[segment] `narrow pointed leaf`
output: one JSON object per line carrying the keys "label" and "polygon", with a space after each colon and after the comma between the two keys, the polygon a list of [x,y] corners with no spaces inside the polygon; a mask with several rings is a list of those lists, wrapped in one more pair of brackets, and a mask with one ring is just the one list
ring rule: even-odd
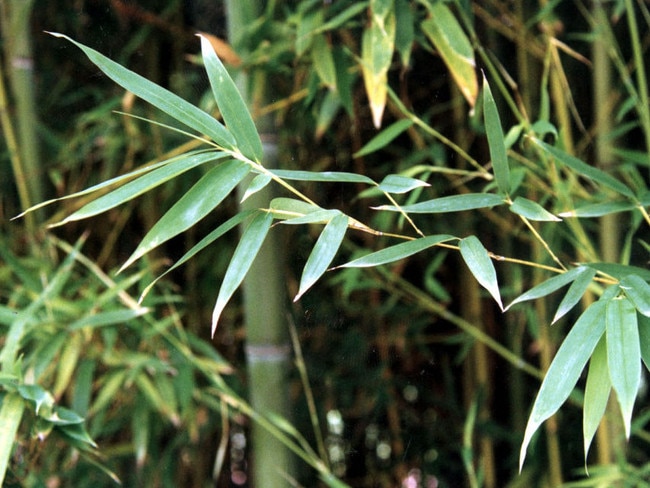
{"label": "narrow pointed leaf", "polygon": [[124,88],[164,112],[178,121],[195,130],[210,137],[220,146],[231,149],[235,147],[235,138],[225,127],[210,115],[171,92],[161,87],[141,76],[125,68],[96,51],[62,34],[51,33],[53,36],[63,38],[71,42],[81,49],[92,62],[111,79]]}
{"label": "narrow pointed leaf", "polygon": [[646,281],[650,281],[650,270],[648,269],[630,265],[624,265],[608,262],[592,262],[590,263],[585,263],[582,265],[590,267],[598,271],[615,278],[621,280],[626,276],[632,274],[637,275]]}
{"label": "narrow pointed leaf", "polygon": [[483,83],[483,106],[485,127],[487,136],[491,160],[496,182],[499,189],[502,193],[508,194],[510,191],[510,174],[506,148],[502,126],[496,104],[487,80],[484,76]]}
{"label": "narrow pointed leaf", "polygon": [[401,134],[413,125],[413,121],[406,119],[401,119],[388,126],[375,136],[358,151],[352,156],[356,158],[364,156],[372,153],[386,146]]}
{"label": "narrow pointed leaf", "polygon": [[336,71],[333,54],[332,53],[332,47],[328,42],[327,38],[322,34],[314,36],[312,40],[312,63],[317,73],[324,85],[335,92],[337,83],[336,80]]}
{"label": "narrow pointed leaf", "polygon": [[450,235],[433,235],[394,245],[367,255],[366,255],[344,264],[338,267],[344,268],[348,267],[351,268],[372,267],[390,263],[403,259],[443,242],[451,240],[456,238]]}
{"label": "narrow pointed leaf", "polygon": [[596,271],[593,269],[585,267],[581,267],[581,272],[575,279],[560,303],[552,321],[553,324],[562,317],[574,307],[582,298],[587,289],[596,275]]}
{"label": "narrow pointed leaf", "polygon": [[442,197],[409,205],[404,205],[400,207],[385,205],[373,208],[377,210],[394,211],[403,211],[407,213],[442,213],[471,210],[482,208],[490,208],[504,203],[503,197],[494,194],[478,193],[465,194]]}
{"label": "narrow pointed leaf", "polygon": [[3,439],[0,443],[0,486],[4,486],[4,480],[9,463],[19,425],[23,415],[25,404],[22,398],[14,392],[5,394],[0,405],[0,439]]}
{"label": "narrow pointed leaf", "polygon": [[503,306],[500,295],[496,272],[492,261],[486,249],[476,236],[470,236],[461,240],[459,246],[461,254],[469,269],[477,280],[492,296],[503,311]]}
{"label": "narrow pointed leaf", "polygon": [[227,128],[235,137],[239,149],[243,155],[255,161],[261,161],[263,157],[262,143],[247,106],[228,72],[216,54],[212,45],[205,36],[199,35],[201,42],[202,54],[212,91]]}
{"label": "narrow pointed leaf", "polygon": [[246,189],[242,197],[241,202],[243,202],[251,196],[264,188],[272,181],[272,177],[268,174],[259,174],[254,178]]}
{"label": "narrow pointed leaf", "polygon": [[626,435],[629,439],[631,428],[631,421],[633,408],[640,384],[641,366],[641,357],[638,327],[636,310],[631,302],[625,298],[616,298],[608,302],[606,311],[607,329],[607,354],[610,378],[620,406],[623,418]]}
{"label": "narrow pointed leaf", "polygon": [[649,373],[650,371],[650,318],[643,315],[638,315],[638,326],[640,345],[641,354],[642,360]]}
{"label": "narrow pointed leaf", "polygon": [[638,311],[646,317],[650,317],[650,284],[637,275],[632,274],[622,277],[620,285],[626,295]]}
{"label": "narrow pointed leaf", "polygon": [[585,464],[586,464],[589,447],[603,416],[605,412],[611,389],[607,359],[607,349],[605,336],[603,335],[594,350],[590,360],[588,374],[585,388],[583,420],[583,435]]}
{"label": "narrow pointed leaf", "polygon": [[358,183],[363,183],[373,185],[377,184],[373,180],[366,176],[353,173],[343,172],[317,172],[297,170],[281,170],[275,169],[270,172],[282,179],[300,181],[323,182]]}
{"label": "narrow pointed leaf", "polygon": [[383,179],[378,188],[384,192],[394,194],[401,194],[409,192],[417,188],[428,187],[429,183],[423,181],[418,179],[397,175],[388,175]]}
{"label": "narrow pointed leaf", "polygon": [[590,270],[587,268],[581,267],[577,267],[566,272],[552,277],[537,285],[516,298],[511,304],[506,307],[506,310],[518,303],[525,301],[538,299],[551,294],[559,289],[575,280],[580,275]]}
{"label": "narrow pointed leaf", "polygon": [[135,261],[154,248],[191,227],[203,218],[223,201],[226,197],[248,173],[250,169],[249,165],[239,160],[230,160],[215,167],[207,173],[168,210],[144,237],[134,252],[121,268],[123,270]]}
{"label": "narrow pointed leaf", "polygon": [[539,221],[553,221],[557,222],[562,220],[550,212],[549,212],[536,202],[530,200],[523,197],[516,197],[513,203],[510,207],[510,211],[514,213],[522,216],[530,220]]}
{"label": "narrow pointed leaf", "polygon": [[187,171],[203,164],[223,158],[227,154],[220,152],[204,152],[206,153],[194,154],[187,158],[178,158],[167,164],[123,185],[117,189],[98,198],[87,204],[56,225],[61,225],[73,221],[84,219],[104,212],[137,197]]}
{"label": "narrow pointed leaf", "polygon": [[560,217],[570,217],[589,218],[600,217],[606,215],[633,210],[637,207],[634,203],[626,202],[603,202],[605,203],[600,203],[585,205],[572,210],[560,213]]}
{"label": "narrow pointed leaf", "polygon": [[221,286],[213,312],[211,334],[214,336],[220,315],[228,302],[236,290],[240,285],[251,266],[269,230],[273,220],[273,216],[268,212],[259,211],[254,217],[251,222],[246,228],[244,232],[229,264]]}
{"label": "narrow pointed leaf", "polygon": [[606,302],[601,300],[594,303],[585,310],[571,329],[560,347],[547,372],[536,398],[527,424],[523,441],[521,446],[519,464],[521,472],[527,448],[534,434],[542,423],[556,412],[570,395],[594,349],[605,331],[605,316]]}
{"label": "narrow pointed leaf", "polygon": [[322,208],[310,203],[304,201],[291,198],[281,197],[273,199],[270,204],[270,209],[273,213],[274,217],[280,219],[288,219],[305,216],[306,215],[314,212],[323,210]]}
{"label": "narrow pointed leaf", "polygon": [[348,225],[348,217],[342,213],[338,213],[324,228],[311,253],[304,268],[301,279],[298,293],[294,299],[296,301],[324,274],[337,252],[345,235]]}
{"label": "narrow pointed leaf", "polygon": [[340,211],[332,209],[322,209],[311,212],[304,215],[291,218],[282,221],[283,224],[292,225],[313,224],[317,223],[326,224],[330,222],[334,217],[340,214]]}

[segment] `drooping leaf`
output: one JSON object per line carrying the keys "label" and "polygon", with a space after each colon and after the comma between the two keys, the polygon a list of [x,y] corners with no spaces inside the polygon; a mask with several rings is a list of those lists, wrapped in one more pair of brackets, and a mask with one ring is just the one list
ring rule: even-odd
{"label": "drooping leaf", "polygon": [[562,317],[574,307],[581,299],[597,273],[593,268],[584,267],[580,273],[575,279],[560,303],[551,323],[554,323]]}
{"label": "drooping leaf", "polygon": [[414,23],[415,17],[412,5],[406,0],[395,0],[396,29],[395,48],[400,56],[401,62],[404,68],[409,66],[411,54],[415,37]]}
{"label": "drooping leaf", "polygon": [[56,225],[62,225],[69,222],[84,219],[107,211],[141,195],[183,173],[203,164],[223,158],[227,155],[222,152],[211,151],[192,155],[187,158],[183,157],[177,158],[165,165],[133,180],[85,205]]}
{"label": "drooping leaf", "polygon": [[549,212],[536,202],[530,200],[523,197],[516,197],[513,203],[510,207],[510,211],[514,213],[522,216],[530,220],[539,221],[561,221],[561,219]]}
{"label": "drooping leaf", "polygon": [[270,228],[273,218],[272,214],[268,212],[258,211],[251,222],[246,228],[242,235],[229,264],[221,286],[213,312],[212,321],[211,335],[214,336],[220,315],[228,302],[245,277],[265,238]]}
{"label": "drooping leaf", "polygon": [[325,272],[338,251],[347,229],[348,225],[348,217],[339,212],[327,223],[313,248],[305,266],[302,274],[298,292],[294,300],[295,303]]}
{"label": "drooping leaf", "polygon": [[413,121],[409,119],[402,119],[393,123],[384,129],[378,134],[375,136],[358,151],[352,156],[356,158],[364,156],[381,149],[386,146],[401,134],[413,125]]}
{"label": "drooping leaf", "polygon": [[254,161],[260,162],[263,157],[262,143],[247,106],[228,72],[216,54],[212,45],[205,36],[200,34],[202,54],[212,91],[227,128],[235,138],[239,149],[243,155]]}
{"label": "drooping leaf", "polygon": [[537,285],[531,289],[525,292],[514,300],[511,304],[506,307],[506,310],[516,304],[524,301],[533,300],[549,295],[559,289],[575,280],[579,276],[587,271],[592,271],[587,268],[581,267],[577,267],[566,272],[552,277]]}
{"label": "drooping leaf", "polygon": [[571,217],[588,218],[601,217],[606,215],[633,210],[637,206],[633,203],[629,202],[604,202],[602,203],[590,204],[582,206],[572,210],[560,213],[559,216],[564,217]]}
{"label": "drooping leaf", "polygon": [[337,91],[329,90],[325,95],[320,105],[316,120],[315,137],[317,141],[321,139],[329,129],[333,121],[334,121],[342,106],[341,100]]}
{"label": "drooping leaf", "polygon": [[424,181],[418,179],[397,175],[387,175],[379,185],[379,189],[384,192],[394,194],[401,194],[409,192],[417,188],[427,187],[431,185]]}
{"label": "drooping leaf", "polygon": [[316,9],[305,13],[298,20],[296,26],[295,51],[298,58],[300,58],[310,47],[317,29],[323,24],[323,9]]}
{"label": "drooping leaf", "polygon": [[335,91],[337,87],[336,70],[332,51],[332,47],[328,42],[327,38],[322,34],[318,34],[313,37],[312,44],[312,62],[315,69],[323,84],[325,84],[330,90]]}
{"label": "drooping leaf", "polygon": [[4,440],[0,444],[0,486],[3,486],[6,473],[14,446],[14,441],[23,415],[25,404],[21,396],[14,392],[10,392],[3,396],[0,408],[0,438]]}
{"label": "drooping leaf", "polygon": [[499,114],[487,79],[484,76],[483,83],[483,106],[485,127],[487,136],[491,160],[496,182],[500,191],[505,194],[509,194],[510,190],[510,174],[506,148],[503,131]]}
{"label": "drooping leaf", "polygon": [[161,87],[141,76],[125,68],[96,51],[62,34],[50,33],[54,36],[66,39],[81,49],[91,61],[116,83],[169,115],[178,121],[195,130],[210,137],[220,146],[232,150],[236,144],[235,138],[220,122],[205,112],[169,91]]}
{"label": "drooping leaf", "polygon": [[647,317],[650,317],[650,286],[647,281],[643,280],[640,276],[633,274],[629,274],[621,279],[620,285],[628,298],[639,312]]}
{"label": "drooping leaf", "polygon": [[502,311],[503,307],[500,295],[496,272],[492,261],[486,249],[476,236],[470,236],[460,241],[459,246],[461,254],[470,271],[480,284],[490,293],[497,303]]}
{"label": "drooping leaf", "polygon": [[242,197],[241,202],[243,202],[251,196],[264,188],[272,181],[272,177],[268,174],[258,174],[251,182],[246,189]]}
{"label": "drooping leaf", "polygon": [[636,309],[627,298],[615,298],[607,303],[606,313],[607,341],[607,355],[610,378],[613,388],[616,392],[623,418],[626,435],[629,439],[631,428],[631,421],[633,408],[640,384],[641,372],[641,356]]}
{"label": "drooping leaf", "polygon": [[534,434],[542,423],[556,412],[570,395],[594,349],[605,331],[605,317],[606,301],[599,300],[588,307],[582,314],[571,329],[560,347],[548,370],[538,393],[528,420],[523,441],[521,446],[519,462],[520,472],[524,462],[527,448]]}
{"label": "drooping leaf", "polygon": [[470,42],[462,28],[444,2],[427,2],[427,6],[432,16],[421,23],[421,29],[434,45],[452,75],[462,94],[471,106],[475,105],[478,94],[478,81],[475,70],[474,53]]}
{"label": "drooping leaf", "polygon": [[338,267],[347,268],[355,268],[379,266],[400,260],[415,254],[443,242],[451,240],[456,238],[450,235],[432,235],[391,246],[353,260]]}
{"label": "drooping leaf", "polygon": [[398,207],[390,205],[386,205],[375,207],[376,210],[397,211],[402,210],[407,213],[444,213],[477,209],[482,208],[490,208],[494,206],[504,204],[504,198],[498,195],[485,193],[471,193],[465,194],[442,197],[414,204]]}
{"label": "drooping leaf", "polygon": [[147,233],[131,256],[124,264],[121,269],[122,270],[147,253],[164,242],[181,233],[194,225],[220,204],[226,197],[249,172],[249,165],[239,160],[229,160],[215,167],[207,173],[174,204]]}
{"label": "drooping leaf", "polygon": [[638,315],[638,328],[641,354],[642,360],[647,370],[650,372],[650,318],[643,315]]}
{"label": "drooping leaf", "polygon": [[583,425],[583,433],[585,464],[591,442],[596,431],[605,412],[611,389],[607,359],[607,348],[604,334],[599,341],[591,356],[585,390],[584,400]]}

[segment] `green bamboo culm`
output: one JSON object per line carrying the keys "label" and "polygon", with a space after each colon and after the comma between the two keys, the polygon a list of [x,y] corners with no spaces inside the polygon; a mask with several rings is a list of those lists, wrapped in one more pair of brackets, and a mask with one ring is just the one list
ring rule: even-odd
{"label": "green bamboo culm", "polygon": [[[286,306],[287,300],[285,282],[283,278],[283,247],[279,241],[278,229],[274,229],[267,237],[243,284],[243,291],[249,397],[253,409],[263,415],[278,415],[284,418],[290,418],[287,378],[291,365]],[[287,480],[294,477],[294,460],[289,450],[265,428],[254,423],[251,433],[252,474],[254,485],[272,488],[287,486]],[[226,2],[229,38],[236,48],[238,39],[249,25],[263,13],[265,8],[269,11],[273,6],[258,0],[232,0]],[[247,73],[240,72],[236,80],[252,114],[269,98],[268,84],[262,71],[258,70]],[[277,138],[271,118],[267,117],[256,118],[256,124],[264,145],[264,165],[271,168],[277,165]],[[268,188],[251,196],[241,204],[241,210],[254,209],[267,207],[272,195]]]}

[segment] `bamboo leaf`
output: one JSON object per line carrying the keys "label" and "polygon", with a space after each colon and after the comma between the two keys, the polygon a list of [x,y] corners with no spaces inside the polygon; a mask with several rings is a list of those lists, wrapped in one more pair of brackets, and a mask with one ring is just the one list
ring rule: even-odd
{"label": "bamboo leaf", "polygon": [[121,271],[148,252],[173,237],[181,233],[194,225],[220,204],[226,197],[248,173],[250,169],[249,165],[239,160],[229,160],[215,167],[207,173],[168,210],[144,237],[134,252],[119,270]]}
{"label": "bamboo leaf", "polygon": [[509,194],[510,190],[510,174],[506,148],[502,126],[497,107],[488,82],[484,76],[483,81],[483,103],[484,119],[490,154],[496,182],[499,189],[502,193]]}
{"label": "bamboo leaf", "polygon": [[337,86],[336,75],[336,71],[333,54],[332,53],[332,47],[328,42],[324,34],[314,35],[312,42],[312,62],[315,70],[323,83],[331,90],[336,90]]}
{"label": "bamboo leaf", "polygon": [[351,268],[372,267],[390,263],[403,259],[443,242],[456,239],[453,235],[433,235],[398,244],[361,257],[339,266],[341,268]]}
{"label": "bamboo leaf", "polygon": [[225,148],[234,149],[236,144],[235,138],[222,124],[205,112],[169,91],[161,87],[141,76],[125,68],[96,51],[62,34],[49,33],[54,36],[65,39],[79,47],[90,60],[103,72],[116,83],[169,115],[178,121],[195,130],[212,138],[215,143]]}
{"label": "bamboo leaf", "polygon": [[514,213],[522,216],[530,220],[539,221],[553,221],[557,222],[562,220],[561,219],[549,212],[536,202],[530,200],[523,197],[516,197],[513,203],[510,207],[510,211]]}
{"label": "bamboo leaf", "polygon": [[637,275],[646,281],[650,281],[650,270],[635,266],[604,262],[592,262],[583,264],[607,275],[614,277],[616,279],[621,280],[626,276],[632,274]]}
{"label": "bamboo leaf", "polygon": [[623,298],[616,298],[608,302],[606,312],[607,342],[607,354],[610,378],[620,406],[624,422],[626,437],[630,437],[632,411],[639,387],[641,375],[641,357],[638,327],[636,310],[630,300]]}
{"label": "bamboo leaf", "polygon": [[287,180],[301,181],[320,182],[358,183],[363,183],[373,185],[377,184],[372,179],[366,176],[354,173],[342,172],[317,172],[297,170],[284,170],[274,169],[269,172],[280,178]]}
{"label": "bamboo leaf", "polygon": [[327,223],[312,250],[303,271],[298,292],[293,302],[298,300],[325,272],[336,254],[346,233],[348,225],[348,217],[341,213],[340,212]]}
{"label": "bamboo leaf", "polygon": [[380,133],[375,136],[358,151],[352,156],[356,158],[370,154],[386,146],[401,134],[413,125],[413,121],[406,119],[402,119],[393,123],[381,131]]}
{"label": "bamboo leaf", "polygon": [[410,205],[404,205],[400,207],[385,205],[373,208],[377,210],[394,211],[403,211],[407,213],[442,213],[471,210],[482,208],[490,208],[504,203],[503,197],[494,194],[480,193],[471,193],[438,198]]}
{"label": "bamboo leaf", "polygon": [[650,285],[638,275],[630,274],[621,279],[620,285],[626,295],[639,312],[647,317],[650,317]]}
{"label": "bamboo leaf", "polygon": [[288,219],[305,216],[306,215],[314,212],[323,210],[322,208],[310,203],[304,201],[291,198],[281,197],[273,199],[270,204],[270,209],[273,213],[274,217],[280,219]]}
{"label": "bamboo leaf", "polygon": [[258,211],[251,222],[247,227],[244,232],[229,264],[221,286],[213,312],[212,321],[211,335],[214,336],[220,315],[228,302],[245,277],[265,238],[270,228],[273,218],[272,214],[268,212]]}
{"label": "bamboo leaf", "polygon": [[573,210],[560,213],[559,216],[564,217],[593,218],[611,214],[633,210],[637,207],[634,203],[626,202],[605,202],[601,203],[591,204],[582,206]]}
{"label": "bamboo leaf", "polygon": [[0,486],[4,486],[4,480],[18,430],[25,406],[23,399],[16,393],[12,392],[4,395],[0,408]]}
{"label": "bamboo leaf", "polygon": [[97,312],[85,317],[80,318],[68,326],[68,330],[72,331],[87,327],[94,328],[123,323],[145,314],[149,312],[149,309],[145,307],[140,307],[142,308],[113,310],[101,312]]}
{"label": "bamboo leaf", "polygon": [[530,289],[515,299],[511,304],[506,307],[507,310],[516,304],[525,301],[538,299],[547,296],[573,281],[583,273],[593,271],[583,267],[577,267],[566,272],[550,278]]}
{"label": "bamboo leaf", "polygon": [[397,175],[387,175],[379,185],[379,189],[385,193],[398,194],[406,193],[415,189],[430,186],[430,184],[418,179]]}
{"label": "bamboo leaf", "polygon": [[69,222],[84,219],[107,211],[141,195],[183,173],[203,164],[223,158],[227,155],[222,152],[209,152],[205,153],[194,154],[186,158],[177,158],[167,164],[123,185],[117,189],[100,197],[84,206],[55,225],[62,225]]}
{"label": "bamboo leaf", "polygon": [[340,211],[331,209],[320,209],[303,215],[287,219],[282,221],[283,224],[292,225],[313,224],[318,223],[322,224],[326,224],[332,220],[336,216],[341,213]]}
{"label": "bamboo leaf", "polygon": [[475,105],[478,94],[478,81],[475,70],[475,63],[473,50],[470,42],[459,24],[447,6],[442,2],[426,2],[432,17],[421,23],[421,29],[433,44],[450,71],[462,94],[471,106]]}
{"label": "bamboo leaf", "polygon": [[587,267],[583,267],[579,275],[575,279],[560,303],[552,321],[553,324],[562,317],[574,307],[581,299],[594,278],[596,274],[595,270]]}
{"label": "bamboo leaf", "polygon": [[490,293],[497,303],[503,312],[503,306],[500,295],[495,268],[491,259],[487,251],[476,236],[470,236],[461,240],[459,244],[460,251],[463,258],[469,269],[480,284]]}
{"label": "bamboo leaf", "polygon": [[268,185],[272,181],[272,177],[268,174],[259,174],[254,178],[246,189],[242,197],[241,202],[243,202],[251,196],[256,193],[260,191]]}
{"label": "bamboo leaf", "polygon": [[650,318],[643,315],[639,315],[638,318],[638,328],[641,354],[642,360],[647,370],[650,372]]}
{"label": "bamboo leaf", "polygon": [[259,162],[263,159],[263,150],[260,138],[247,106],[228,72],[216,54],[210,41],[204,35],[199,35],[201,42],[202,54],[212,91],[227,128],[232,133],[242,154],[252,160]]}
{"label": "bamboo leaf", "polygon": [[415,31],[414,27],[415,21],[415,17],[412,5],[406,0],[395,0],[396,30],[395,47],[400,56],[401,62],[404,68],[409,66],[413,45],[415,38]]}
{"label": "bamboo leaf", "polygon": [[584,400],[583,425],[583,433],[585,464],[586,464],[589,447],[602,418],[605,412],[611,389],[607,359],[607,348],[604,334],[599,341],[591,356],[585,390]]}
{"label": "bamboo leaf", "polygon": [[606,301],[600,300],[587,308],[572,327],[559,349],[548,370],[535,400],[526,428],[524,438],[521,446],[519,463],[520,471],[523,466],[527,448],[534,434],[542,423],[556,412],[569,396],[594,349],[605,331],[605,317]]}

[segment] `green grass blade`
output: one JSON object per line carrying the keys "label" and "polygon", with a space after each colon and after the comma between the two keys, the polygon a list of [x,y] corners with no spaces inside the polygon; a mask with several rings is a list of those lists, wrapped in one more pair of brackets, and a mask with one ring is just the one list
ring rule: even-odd
{"label": "green grass blade", "polygon": [[325,272],[336,254],[346,233],[348,225],[348,217],[340,212],[327,223],[313,248],[305,266],[302,274],[298,292],[294,300],[295,303]]}
{"label": "green grass blade", "polygon": [[486,249],[476,236],[470,236],[460,241],[459,246],[461,254],[470,271],[480,284],[490,293],[497,303],[503,312],[503,306],[498,285],[496,271],[492,261]]}
{"label": "green grass blade", "polygon": [[580,376],[595,347],[605,331],[605,317],[606,301],[600,300],[586,309],[571,329],[560,347],[547,372],[536,398],[527,424],[523,441],[521,446],[519,463],[520,471],[523,466],[527,448],[533,435],[542,423],[556,412],[569,396]]}
{"label": "green grass blade", "polygon": [[509,194],[510,190],[510,174],[506,148],[502,126],[497,107],[488,82],[484,76],[483,83],[483,102],[484,120],[491,160],[496,182],[499,189],[502,193]]}
{"label": "green grass blade", "polygon": [[403,259],[443,242],[456,239],[453,235],[433,235],[398,244],[361,257],[340,266],[338,268],[353,268],[372,267],[390,263]]}
{"label": "green grass blade", "polygon": [[611,384],[607,361],[607,349],[605,336],[602,336],[593,352],[590,361],[587,379],[585,388],[583,422],[583,433],[585,464],[586,465],[589,448],[596,431],[605,412],[611,389]]}
{"label": "green grass blade", "polygon": [[2,403],[0,407],[0,486],[4,486],[4,480],[13,448],[16,436],[25,406],[23,399],[17,393],[7,393],[2,399]]}
{"label": "green grass blade", "polygon": [[560,303],[552,321],[553,324],[573,308],[582,298],[587,289],[596,275],[596,271],[591,268],[584,267],[580,273],[575,279]]}
{"label": "green grass blade", "polygon": [[626,295],[638,311],[643,315],[650,318],[650,285],[638,275],[631,274],[622,278],[620,285]]}
{"label": "green grass blade", "polygon": [[207,173],[168,210],[144,237],[134,252],[120,269],[121,271],[148,252],[164,242],[190,228],[220,204],[242,180],[250,172],[250,166],[239,160],[229,160],[215,167]]}
{"label": "green grass blade", "polygon": [[488,208],[505,203],[503,197],[494,194],[480,193],[471,193],[438,198],[409,205],[405,205],[400,207],[389,205],[374,207],[376,210],[395,211],[403,211],[407,213],[442,213],[471,210],[483,208]]}
{"label": "green grass blade", "polygon": [[263,150],[260,138],[247,106],[228,72],[219,59],[207,37],[200,35],[202,54],[212,91],[218,106],[228,130],[234,135],[238,146],[243,155],[254,161],[260,162],[263,157]]}
{"label": "green grass blade", "polygon": [[244,232],[229,264],[221,286],[213,312],[211,334],[214,336],[220,315],[228,302],[245,277],[267,234],[270,228],[273,218],[272,214],[268,212],[260,211],[255,216]]}
{"label": "green grass blade", "polygon": [[96,51],[62,34],[56,33],[49,33],[56,37],[63,38],[78,46],[84,53],[98,68],[119,85],[167,114],[178,121],[195,130],[212,138],[215,143],[222,147],[229,149],[234,149],[236,145],[235,138],[223,125],[210,115],[171,92],[161,87],[141,76],[127,69]]}
{"label": "green grass blade", "polygon": [[616,298],[608,302],[606,311],[607,349],[609,372],[612,385],[617,394],[617,398],[621,409],[627,439],[629,438],[631,429],[631,421],[633,408],[640,384],[641,372],[641,362],[640,343],[636,310],[630,300],[626,298]]}

